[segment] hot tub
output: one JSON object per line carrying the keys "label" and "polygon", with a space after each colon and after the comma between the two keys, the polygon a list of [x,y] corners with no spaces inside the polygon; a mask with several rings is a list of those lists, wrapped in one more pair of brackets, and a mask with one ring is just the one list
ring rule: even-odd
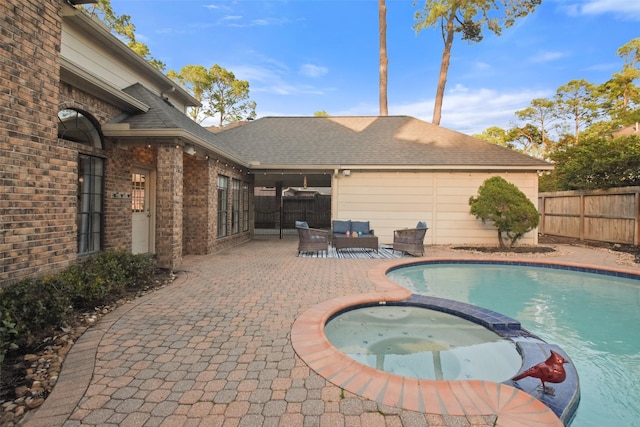
{"label": "hot tub", "polygon": [[522,358],[514,342],[481,325],[444,312],[408,305],[376,305],[347,310],[332,317],[325,326],[326,338],[338,349],[356,361],[382,371],[407,377],[437,380],[462,380],[475,379],[502,382],[514,376],[522,366]]}

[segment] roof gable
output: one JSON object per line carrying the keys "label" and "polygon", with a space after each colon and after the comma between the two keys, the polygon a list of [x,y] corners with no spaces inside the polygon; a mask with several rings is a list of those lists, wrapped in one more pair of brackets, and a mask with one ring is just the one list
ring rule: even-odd
{"label": "roof gable", "polygon": [[268,117],[259,119],[238,127],[218,132],[217,145],[250,162],[259,162],[261,166],[310,166],[335,165],[443,167],[521,166],[531,168],[551,168],[548,163],[500,146],[408,116],[354,117]]}
{"label": "roof gable", "polygon": [[139,84],[135,84],[122,91],[150,107],[146,112],[124,115],[113,120],[111,124],[126,125],[133,136],[136,132],[153,131],[164,134],[171,131],[188,135],[198,145],[246,165],[262,168],[294,169],[299,168],[332,169],[337,167],[443,169],[485,169],[492,168],[529,169],[552,169],[548,163],[500,146],[408,116],[298,117],[267,117],[247,122],[241,126],[225,128],[214,133],[196,123],[161,97]]}

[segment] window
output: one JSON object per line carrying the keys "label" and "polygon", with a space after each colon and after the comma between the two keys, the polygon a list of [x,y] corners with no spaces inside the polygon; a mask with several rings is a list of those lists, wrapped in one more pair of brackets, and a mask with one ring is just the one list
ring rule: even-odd
{"label": "window", "polygon": [[78,164],[78,206],[77,210],[78,250],[78,254],[84,254],[99,251],[102,245],[103,215],[104,175],[104,159],[92,156],[80,154]]}
{"label": "window", "polygon": [[101,135],[96,126],[90,118],[78,111],[70,109],[64,109],[58,112],[58,138],[80,143],[92,147],[102,149],[103,147]]}
{"label": "window", "polygon": [[[79,254],[87,254],[101,250],[103,239],[104,171],[106,162],[102,158],[79,153],[78,161],[77,218],[77,249]],[[71,109],[64,109],[58,112],[58,138],[82,144],[89,147],[103,149],[102,137],[93,118],[79,111]]]}
{"label": "window", "polygon": [[132,173],[132,192],[131,196],[132,204],[132,213],[145,213],[147,208],[145,203],[147,199],[146,190],[146,175],[139,173]]}
{"label": "window", "polygon": [[227,227],[228,209],[227,202],[228,204],[229,178],[221,175],[218,175],[217,185],[218,193],[218,216],[217,220],[218,230],[217,237],[223,237],[227,235]]}
{"label": "window", "polygon": [[239,233],[240,229],[240,185],[240,181],[234,178],[232,181],[232,233],[235,234]]}
{"label": "window", "polygon": [[249,186],[247,183],[243,183],[242,186],[243,214],[242,218],[243,220],[243,231],[249,231]]}

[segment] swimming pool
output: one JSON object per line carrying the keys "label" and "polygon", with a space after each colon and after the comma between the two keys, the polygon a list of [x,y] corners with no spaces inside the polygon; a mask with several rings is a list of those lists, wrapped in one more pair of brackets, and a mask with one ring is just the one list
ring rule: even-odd
{"label": "swimming pool", "polygon": [[571,426],[636,426],[640,417],[640,404],[637,398],[640,393],[640,335],[637,328],[640,323],[640,281],[629,278],[537,266],[532,264],[512,265],[505,263],[465,262],[455,263],[422,263],[394,269],[387,274],[389,278],[414,293],[452,299],[472,304],[505,314],[520,321],[523,327],[547,341],[559,344],[572,359],[580,377],[581,401]]}

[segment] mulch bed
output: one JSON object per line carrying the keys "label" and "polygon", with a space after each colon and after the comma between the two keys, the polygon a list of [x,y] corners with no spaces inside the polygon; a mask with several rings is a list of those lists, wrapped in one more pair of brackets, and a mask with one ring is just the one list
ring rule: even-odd
{"label": "mulch bed", "polygon": [[458,250],[466,250],[494,254],[498,253],[531,254],[541,254],[553,252],[556,250],[553,246],[544,246],[545,245],[566,245],[583,246],[607,249],[618,252],[632,254],[636,256],[636,262],[640,264],[640,247],[632,245],[593,241],[558,236],[540,235],[538,244],[543,246],[517,246],[511,247],[485,246],[457,246],[452,248]]}
{"label": "mulch bed", "polygon": [[458,250],[464,250],[480,252],[493,254],[500,253],[531,254],[541,254],[546,253],[555,252],[555,249],[551,247],[541,246],[526,246],[504,247],[482,246],[456,246],[451,249]]}
{"label": "mulch bed", "polygon": [[[66,327],[47,334],[29,347],[24,347],[8,353],[0,368],[0,426],[15,426],[28,411],[37,407],[44,401],[54,386],[63,361],[66,354],[74,343],[87,328],[94,324],[103,316],[125,303],[169,284],[176,278],[172,272],[162,270],[158,272],[151,285],[142,291],[136,290],[121,295],[118,301],[105,306],[97,307],[92,311],[70,313]],[[37,383],[38,388],[32,387]]]}

